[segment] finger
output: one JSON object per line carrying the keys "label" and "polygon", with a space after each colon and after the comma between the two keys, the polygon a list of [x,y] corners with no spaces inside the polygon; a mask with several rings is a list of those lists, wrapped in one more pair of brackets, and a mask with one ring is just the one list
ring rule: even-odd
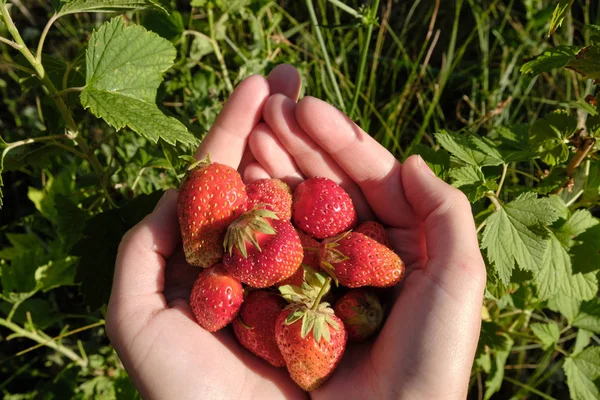
{"label": "finger", "polygon": [[249,146],[258,163],[262,166],[267,175],[273,178],[281,179],[293,188],[304,179],[302,174],[296,165],[293,159],[266,123],[259,123],[252,132],[249,139]]}
{"label": "finger", "polygon": [[485,284],[485,266],[479,248],[475,224],[472,215],[471,206],[465,195],[459,190],[449,185],[435,176],[420,156],[410,156],[402,167],[402,181],[406,196],[418,218],[423,221],[425,236],[426,250],[428,259],[427,268],[433,268],[428,273],[440,282],[458,293],[463,289],[465,275],[474,279],[480,284]]}
{"label": "finger", "polygon": [[228,165],[237,169],[244,153],[250,133],[261,117],[264,104],[270,93],[269,83],[262,76],[254,75],[245,79],[235,90],[227,101],[212,127],[202,142],[196,153],[196,158],[201,159],[209,155],[212,161]]}
{"label": "finger", "polygon": [[271,89],[270,93],[273,94],[279,93],[289,98],[294,101],[297,101],[301,88],[301,78],[296,68],[288,64],[279,64],[268,75],[267,79]]}
{"label": "finger", "polygon": [[139,223],[124,235],[119,247],[115,268],[113,283],[109,305],[108,314],[111,320],[120,320],[123,315],[136,315],[136,323],[143,323],[147,317],[159,310],[166,308],[166,302],[163,294],[165,260],[171,256],[180,242],[180,234],[177,216],[177,191],[169,190],[163,196],[152,213],[147,216]]}
{"label": "finger", "polygon": [[244,176],[244,172],[248,166],[254,163],[256,163],[256,159],[248,145],[245,150],[241,160],[238,167],[238,171],[242,177]]}
{"label": "finger", "polygon": [[271,178],[268,172],[257,162],[249,164],[243,172],[242,176],[244,181],[246,184],[257,180],[263,179],[267,179]]}
{"label": "finger", "polygon": [[326,177],[338,183],[349,193],[352,198],[358,214],[361,219],[370,219],[372,215],[370,208],[360,189],[354,182],[340,167],[331,156],[306,134],[297,122],[295,112],[296,104],[291,100],[281,95],[273,95],[267,100],[263,113],[264,119],[296,163],[299,169],[305,177]]}
{"label": "finger", "polygon": [[315,143],[328,153],[350,178],[358,184],[376,216],[388,226],[406,228],[417,226],[418,222],[413,216],[412,211],[404,195],[401,183],[401,165],[391,153],[360,128],[345,115],[334,107],[325,102],[312,97],[305,97],[298,104],[296,108],[296,118],[299,124]]}

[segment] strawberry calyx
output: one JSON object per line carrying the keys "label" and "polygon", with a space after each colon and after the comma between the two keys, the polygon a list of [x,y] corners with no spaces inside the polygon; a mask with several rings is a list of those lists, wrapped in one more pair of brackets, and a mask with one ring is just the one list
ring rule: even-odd
{"label": "strawberry calyx", "polygon": [[311,307],[305,303],[294,303],[287,307],[292,310],[285,320],[285,325],[291,325],[301,320],[301,336],[303,340],[312,330],[314,339],[318,344],[323,338],[328,344],[331,339],[330,328],[340,331],[341,327],[333,318],[334,312],[328,303],[320,303],[321,299],[330,289],[331,278],[327,277]]}
{"label": "strawberry calyx", "polygon": [[259,204],[239,217],[228,227],[223,245],[226,252],[231,255],[234,247],[238,249],[243,256],[247,259],[247,247],[246,243],[248,242],[255,246],[260,251],[262,251],[256,234],[276,235],[276,231],[270,224],[269,219],[279,220],[274,212],[263,208],[265,204]]}
{"label": "strawberry calyx", "polygon": [[312,308],[322,290],[325,288],[324,295],[328,293],[331,285],[326,282],[332,278],[328,278],[325,274],[317,272],[309,266],[303,264],[302,266],[305,272],[304,277],[304,281],[301,287],[294,285],[284,285],[279,287],[279,290],[283,298],[290,303],[295,304],[303,304],[310,308]]}
{"label": "strawberry calyx", "polygon": [[334,273],[335,267],[332,265],[338,263],[348,260],[350,258],[335,248],[339,246],[339,242],[348,236],[353,231],[349,230],[340,234],[324,240],[320,246],[318,255],[320,267],[332,277],[338,286],[338,281]]}
{"label": "strawberry calyx", "polygon": [[198,160],[194,159],[196,158],[191,157],[188,159],[189,163],[188,167],[187,168],[187,172],[189,172],[197,168],[202,168],[207,166],[211,164],[211,162],[210,155],[207,155],[204,159]]}

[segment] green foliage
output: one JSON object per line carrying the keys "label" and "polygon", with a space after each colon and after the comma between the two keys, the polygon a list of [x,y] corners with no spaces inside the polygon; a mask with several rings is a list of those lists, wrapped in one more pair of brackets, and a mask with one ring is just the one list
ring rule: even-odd
{"label": "green foliage", "polygon": [[[413,153],[421,154],[435,174],[464,192],[471,203],[488,272],[481,334],[472,375],[470,398],[526,398],[530,397],[594,399],[599,396],[600,301],[598,295],[600,264],[600,110],[594,95],[600,75],[600,26],[584,24],[597,21],[596,9],[583,0],[495,1],[441,2],[437,13],[432,2],[392,2],[392,7],[361,7],[361,1],[312,0],[316,13],[311,17],[304,2],[193,0],[189,3],[166,0],[64,0],[20,2],[30,13],[1,0],[0,7],[12,16],[14,27],[0,15],[0,80],[0,190],[0,207],[0,318],[0,351],[0,388],[5,398],[139,398],[105,336],[103,324],[118,244],[126,231],[147,215],[165,189],[176,187],[194,149],[217,116],[233,87],[253,73],[266,75],[276,64],[287,62],[299,68],[304,84],[302,95],[313,95],[354,112],[352,118],[401,160]],[[315,23],[324,39],[318,41]]]}

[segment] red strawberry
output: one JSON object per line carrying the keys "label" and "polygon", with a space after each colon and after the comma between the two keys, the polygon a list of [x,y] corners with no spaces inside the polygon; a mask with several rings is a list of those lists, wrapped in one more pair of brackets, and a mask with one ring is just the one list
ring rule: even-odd
{"label": "red strawberry", "polygon": [[334,307],[335,313],[343,322],[348,334],[349,341],[360,341],[364,340],[374,333],[382,325],[384,312],[379,299],[374,295],[362,289],[356,289],[348,292],[338,299]]}
{"label": "red strawberry", "polygon": [[355,288],[364,286],[389,287],[398,283],[404,276],[405,266],[399,256],[387,247],[360,233],[354,232],[347,232],[335,237],[327,239],[321,243],[319,257],[321,268],[336,278],[339,283],[350,288]]}
{"label": "red strawberry", "polygon": [[355,232],[361,233],[367,236],[385,246],[389,248],[390,244],[388,235],[387,231],[384,226],[377,222],[373,221],[365,221],[356,228]]}
{"label": "red strawberry", "polygon": [[262,179],[246,185],[246,190],[248,194],[249,209],[260,204],[267,204],[267,209],[275,212],[280,220],[290,221],[291,217],[292,200],[291,189],[285,182],[277,179]]}
{"label": "red strawberry", "polygon": [[236,317],[243,301],[243,289],[241,283],[230,275],[223,268],[221,264],[217,264],[212,267],[201,272],[194,284],[190,297],[190,305],[198,323],[207,331],[214,332],[224,327]]}
{"label": "red strawberry", "polygon": [[315,238],[324,239],[338,234],[355,226],[357,219],[356,212],[350,197],[341,186],[327,178],[310,178],[299,184],[296,188],[293,195],[292,218],[296,226]]}
{"label": "red strawberry", "polygon": [[277,283],[277,286],[288,285],[302,286],[304,279],[304,265],[308,266],[316,270],[320,270],[317,253],[319,242],[308,235],[297,229],[297,233],[300,239],[303,249],[303,259],[302,264],[291,277],[281,282]]}
{"label": "red strawberry", "polygon": [[344,352],[347,340],[347,333],[341,320],[335,316],[332,309],[325,303],[319,304],[320,299],[326,290],[322,290],[310,309],[306,304],[295,304],[285,309],[278,317],[275,329],[276,341],[284,359],[290,376],[303,390],[312,391],[316,389],[329,378],[339,363]]}
{"label": "red strawberry", "polygon": [[239,173],[229,166],[216,163],[206,164],[210,162],[208,159],[189,170],[184,181],[180,187],[178,201],[178,214],[184,250],[188,264],[207,268],[219,261],[223,256],[223,238],[230,223],[246,210],[247,204],[247,196],[245,188]]}
{"label": "red strawberry", "polygon": [[272,211],[257,209],[256,208],[244,214],[230,225],[226,234],[225,245],[228,251],[223,260],[224,267],[234,276],[242,282],[256,288],[266,288],[293,275],[301,264],[303,256],[302,246],[299,238],[294,228],[290,222],[277,220],[275,215]]}
{"label": "red strawberry", "polygon": [[274,366],[279,367],[285,366],[285,362],[275,340],[275,323],[282,310],[287,304],[285,300],[277,294],[261,290],[257,290],[249,293],[244,302],[241,308],[238,318],[233,321],[233,326],[234,332],[239,342],[247,349],[254,354],[264,359]]}

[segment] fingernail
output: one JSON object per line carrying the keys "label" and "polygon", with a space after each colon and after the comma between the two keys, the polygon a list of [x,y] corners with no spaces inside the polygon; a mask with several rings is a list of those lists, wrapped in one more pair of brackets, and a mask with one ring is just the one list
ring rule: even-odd
{"label": "fingernail", "polygon": [[433,176],[436,176],[434,172],[432,171],[428,165],[419,154],[418,159],[418,164],[424,171]]}

